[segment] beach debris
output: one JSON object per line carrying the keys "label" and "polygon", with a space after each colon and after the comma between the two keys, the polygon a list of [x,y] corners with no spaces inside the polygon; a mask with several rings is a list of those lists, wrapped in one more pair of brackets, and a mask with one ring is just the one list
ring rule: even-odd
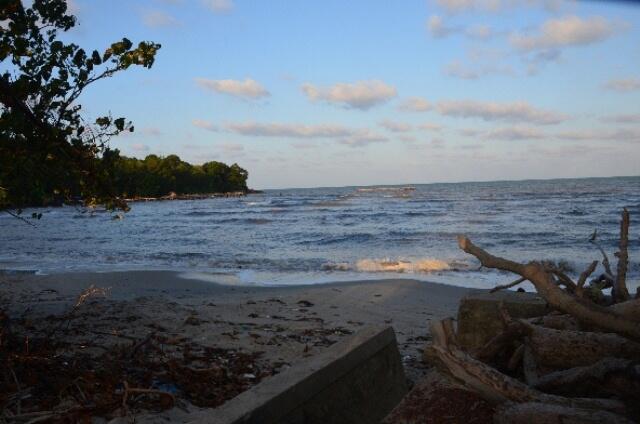
{"label": "beach debris", "polygon": [[[551,309],[542,315],[530,318],[512,318],[504,304],[499,305],[503,330],[479,348],[468,351],[458,339],[456,327],[452,318],[431,323],[432,342],[424,350],[424,359],[444,375],[477,394],[496,408],[495,423],[562,422],[609,423],[629,423],[640,421],[640,407],[638,403],[640,388],[640,298],[632,299],[626,285],[626,274],[629,264],[628,247],[629,213],[625,208],[622,213],[617,267],[614,273],[605,251],[597,242],[597,231],[589,239],[601,253],[604,272],[586,284],[597,268],[598,261],[591,262],[575,281],[568,275],[568,271],[551,262],[533,261],[525,264],[490,254],[461,235],[458,240],[460,248],[478,259],[483,267],[511,272],[519,276],[515,281],[495,288],[492,292],[513,287],[528,280]],[[611,289],[611,295],[605,294],[604,289]]]}
{"label": "beach debris", "polygon": [[[261,358],[261,353],[213,347],[198,343],[186,337],[167,334],[155,329],[141,336],[139,331],[149,326],[140,326],[128,335],[117,328],[106,331],[94,327],[97,321],[111,326],[117,323],[113,320],[102,321],[100,314],[108,315],[109,308],[101,310],[90,304],[89,296],[79,296],[69,312],[30,320],[25,315],[14,318],[0,309],[0,422],[16,423],[37,422],[57,423],[78,422],[92,422],[93,417],[101,417],[107,420],[130,415],[142,410],[159,411],[188,403],[202,408],[214,408],[275,373],[275,368]],[[125,329],[130,329],[124,305],[118,322]],[[110,308],[117,309],[122,305],[113,301]]]}
{"label": "beach debris", "polygon": [[187,317],[184,322],[185,325],[197,326],[201,325],[204,321],[200,319],[195,315],[191,315]]}

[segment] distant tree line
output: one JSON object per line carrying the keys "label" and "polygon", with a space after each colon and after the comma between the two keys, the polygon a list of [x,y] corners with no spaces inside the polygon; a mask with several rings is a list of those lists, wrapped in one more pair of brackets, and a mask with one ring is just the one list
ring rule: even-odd
{"label": "distant tree line", "polygon": [[183,194],[215,193],[241,191],[247,191],[247,182],[248,172],[235,163],[230,166],[224,163],[215,161],[207,162],[201,165],[193,165],[181,160],[177,155],[170,155],[166,157],[162,157],[152,154],[143,159],[118,156],[112,159],[113,185],[118,195],[125,198],[146,197],[157,197],[166,195],[171,192]]}

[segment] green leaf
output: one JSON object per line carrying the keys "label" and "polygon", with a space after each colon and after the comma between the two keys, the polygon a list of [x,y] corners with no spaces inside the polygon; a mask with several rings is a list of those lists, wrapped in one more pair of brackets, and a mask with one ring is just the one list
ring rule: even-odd
{"label": "green leaf", "polygon": [[119,132],[124,130],[125,122],[125,118],[121,118],[123,117],[116,119],[114,122],[115,125]]}
{"label": "green leaf", "polygon": [[92,54],[92,60],[95,65],[98,65],[102,63],[102,60],[97,50],[94,50]]}

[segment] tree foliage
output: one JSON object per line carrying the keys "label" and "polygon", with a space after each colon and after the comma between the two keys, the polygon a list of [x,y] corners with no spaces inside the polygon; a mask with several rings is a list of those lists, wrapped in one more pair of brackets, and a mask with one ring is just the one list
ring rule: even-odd
{"label": "tree foliage", "polygon": [[30,7],[25,7],[20,0],[1,0],[0,5],[0,125],[0,209],[15,208],[79,196],[87,203],[100,203],[126,209],[126,204],[119,199],[112,178],[114,172],[112,168],[119,156],[106,145],[109,138],[124,131],[133,131],[133,124],[123,117],[102,116],[91,122],[84,121],[78,100],[84,89],[95,82],[112,76],[133,66],[152,67],[160,44],[144,41],[135,46],[127,37],[112,44],[103,51],[86,51],[73,43],[66,43],[60,40],[60,33],[68,31],[76,25],[76,19],[67,13],[66,0],[32,0]]}
{"label": "tree foliage", "polygon": [[183,161],[176,155],[172,155],[162,158],[155,155],[149,155],[143,160],[134,158],[122,157],[114,158],[113,176],[114,186],[118,194],[124,198],[147,197],[158,197],[172,192],[183,194],[214,193],[240,191],[247,191],[246,181],[248,176],[248,172],[236,164],[229,166],[221,162],[212,161],[199,165],[192,165]]}

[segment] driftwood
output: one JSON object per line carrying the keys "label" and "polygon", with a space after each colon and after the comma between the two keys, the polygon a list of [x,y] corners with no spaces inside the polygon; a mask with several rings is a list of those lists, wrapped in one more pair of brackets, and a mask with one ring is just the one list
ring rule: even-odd
{"label": "driftwood", "polygon": [[[476,392],[484,398],[499,405],[494,423],[631,423],[640,418],[640,298],[631,299],[627,288],[629,212],[625,209],[622,214],[617,268],[614,275],[606,251],[596,242],[597,232],[590,239],[602,255],[603,274],[587,283],[598,267],[599,261],[592,261],[575,282],[552,262],[531,262],[524,264],[490,254],[463,236],[458,237],[459,248],[479,259],[482,267],[512,272],[520,277],[511,283],[495,287],[491,292],[513,287],[525,281],[531,281],[538,294],[552,307],[552,312],[537,318],[514,320],[503,312],[504,330],[475,352],[467,353],[457,344],[453,321],[449,319],[433,324],[431,330],[433,342],[425,351],[425,357],[433,363],[439,371]],[[604,288],[611,288],[611,298],[601,293]]]}
{"label": "driftwood", "polygon": [[524,345],[523,358],[523,372],[524,378],[526,383],[531,386],[535,386],[539,380],[539,376],[538,367],[534,357],[533,352],[530,346],[530,342],[531,341],[527,340]]}
{"label": "driftwood", "polygon": [[606,411],[595,411],[588,409],[575,408],[552,404],[535,402],[528,402],[526,403],[518,403],[508,404],[497,412],[494,417],[494,424],[633,424],[634,422],[622,416]]}
{"label": "driftwood", "polygon": [[569,398],[546,394],[530,387],[516,379],[502,373],[480,361],[473,358],[456,345],[451,319],[432,324],[431,331],[433,342],[424,353],[433,360],[439,369],[456,380],[462,382],[488,400],[498,402],[510,401],[515,402],[539,402],[565,406],[574,408],[601,409],[620,412],[625,410],[624,404],[615,400],[583,398]]}
{"label": "driftwood", "polygon": [[538,293],[553,307],[560,311],[570,314],[586,324],[596,326],[606,330],[624,335],[640,341],[640,325],[627,319],[613,310],[598,305],[568,293],[557,286],[550,273],[538,262],[531,262],[526,265],[492,255],[472,243],[468,238],[460,236],[458,240],[460,248],[467,253],[471,254],[478,258],[484,267],[509,271],[518,274],[527,279],[535,286]]}
{"label": "driftwood", "polygon": [[534,355],[539,364],[549,367],[567,368],[569,367],[590,365],[605,357],[625,358],[629,359],[640,358],[640,344],[612,333],[584,332],[580,331],[558,330],[532,325],[523,320],[518,322],[526,327]]}
{"label": "driftwood", "polygon": [[536,380],[533,386],[538,389],[550,393],[566,395],[586,395],[609,396],[616,394],[626,397],[632,397],[637,396],[640,385],[640,372],[639,361],[614,358],[605,358],[593,364],[550,373]]}
{"label": "driftwood", "polygon": [[593,261],[586,270],[582,272],[576,284],[576,295],[581,296],[579,297],[584,297],[584,287],[586,282],[589,277],[595,270],[598,264],[598,261]]}
{"label": "driftwood", "polygon": [[626,276],[628,265],[628,232],[630,220],[627,208],[623,209],[621,224],[619,245],[620,249],[616,254],[618,258],[617,271],[616,278],[613,287],[612,294],[616,302],[627,301],[630,297],[628,290],[626,286]]}
{"label": "driftwood", "polygon": [[528,320],[532,324],[538,325],[543,327],[555,329],[560,330],[572,330],[576,331],[580,330],[579,322],[569,315],[565,314],[549,314],[544,316]]}
{"label": "driftwood", "polygon": [[640,322],[640,299],[635,299],[612,305],[608,308],[612,311],[618,314],[631,321]]}

